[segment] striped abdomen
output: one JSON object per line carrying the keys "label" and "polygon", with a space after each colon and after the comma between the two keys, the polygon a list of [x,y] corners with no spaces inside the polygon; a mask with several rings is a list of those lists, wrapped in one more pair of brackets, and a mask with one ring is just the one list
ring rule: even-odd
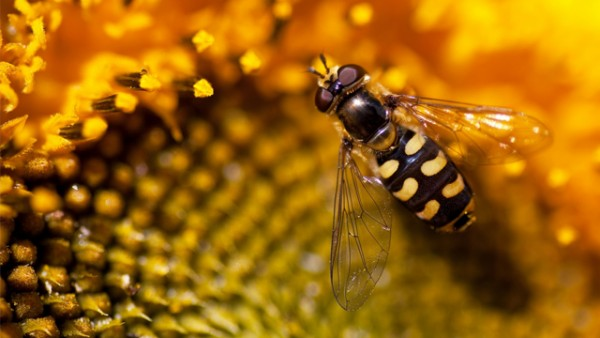
{"label": "striped abdomen", "polygon": [[436,230],[449,231],[461,231],[470,225],[475,219],[472,212],[474,207],[472,191],[455,165],[449,160],[441,149],[435,143],[425,136],[403,128],[397,127],[399,138],[397,144],[392,150],[385,152],[377,152],[377,159],[380,175],[386,188],[412,212]]}

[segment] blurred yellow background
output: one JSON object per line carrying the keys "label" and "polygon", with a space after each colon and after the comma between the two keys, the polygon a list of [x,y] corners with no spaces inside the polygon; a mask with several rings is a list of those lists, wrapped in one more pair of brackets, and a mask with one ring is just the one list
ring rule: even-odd
{"label": "blurred yellow background", "polygon": [[[263,0],[211,1],[109,0],[56,1],[3,0],[1,4],[0,77],[0,154],[2,158],[0,181],[0,336],[100,336],[375,337],[594,337],[600,336],[600,164],[600,4],[587,1],[446,0],[436,1],[323,1]],[[466,173],[477,196],[478,222],[465,233],[451,236],[432,233],[398,206],[387,269],[369,301],[358,312],[346,313],[336,304],[329,286],[329,249],[339,138],[329,120],[313,107],[315,80],[306,67],[319,65],[318,53],[324,53],[331,64],[357,63],[393,91],[413,90],[423,96],[516,108],[544,121],[553,132],[553,146],[518,163],[470,169]]]}

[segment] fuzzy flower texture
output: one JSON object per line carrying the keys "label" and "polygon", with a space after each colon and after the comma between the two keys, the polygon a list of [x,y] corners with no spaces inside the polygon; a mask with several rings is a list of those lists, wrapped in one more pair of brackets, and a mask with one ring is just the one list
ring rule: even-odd
{"label": "fuzzy flower texture", "polygon": [[[420,0],[416,1],[218,0],[192,1],[138,0],[1,0],[0,13],[0,337],[539,337],[600,337],[600,58],[600,2],[545,0]],[[390,253],[383,276],[367,303],[357,312],[344,312],[335,301],[329,282],[329,257],[339,138],[330,119],[314,109],[315,76],[306,71],[310,65],[322,71],[318,56],[322,52],[331,64],[355,63],[363,66],[376,80],[395,92],[410,90],[427,97],[511,107],[540,119],[553,131],[553,145],[518,162],[464,169],[476,196],[478,221],[466,233],[445,236],[430,231],[398,204],[395,210]]]}

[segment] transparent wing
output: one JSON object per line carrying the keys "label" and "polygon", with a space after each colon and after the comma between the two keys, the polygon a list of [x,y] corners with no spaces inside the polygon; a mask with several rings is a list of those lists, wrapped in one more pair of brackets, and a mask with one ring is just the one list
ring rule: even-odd
{"label": "transparent wing", "polygon": [[362,176],[351,155],[351,146],[350,142],[344,142],[340,150],[335,202],[330,267],[331,281],[334,294],[339,304],[346,310],[356,310],[365,302],[373,290],[383,271],[388,254],[391,234],[391,199],[390,194],[376,178]]}
{"label": "transparent wing", "polygon": [[548,128],[540,121],[521,112],[517,112],[508,108],[476,105],[407,95],[387,95],[386,102],[395,108],[402,118],[410,120],[415,118],[423,132],[445,150],[447,154],[457,161],[471,165],[496,164],[518,160],[530,154],[543,148],[551,143],[551,134]]}

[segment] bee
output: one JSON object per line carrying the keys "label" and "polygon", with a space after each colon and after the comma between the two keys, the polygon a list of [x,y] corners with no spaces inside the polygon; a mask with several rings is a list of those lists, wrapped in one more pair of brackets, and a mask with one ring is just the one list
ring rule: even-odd
{"label": "bee", "polygon": [[[389,252],[392,220],[392,195],[406,208],[434,230],[442,232],[462,232],[475,221],[473,191],[455,163],[472,166],[486,164],[498,164],[520,159],[548,145],[551,139],[550,130],[535,118],[508,108],[469,104],[404,94],[394,94],[378,83],[371,83],[369,74],[361,66],[354,64],[329,67],[324,56],[319,55],[326,73],[321,73],[311,66],[308,71],[318,76],[318,88],[315,95],[315,105],[320,112],[337,117],[342,137],[339,153],[330,262],[330,278],[336,301],[346,310],[356,310],[364,304],[382,275]],[[354,157],[360,157],[368,163],[374,176],[363,175]]]}

